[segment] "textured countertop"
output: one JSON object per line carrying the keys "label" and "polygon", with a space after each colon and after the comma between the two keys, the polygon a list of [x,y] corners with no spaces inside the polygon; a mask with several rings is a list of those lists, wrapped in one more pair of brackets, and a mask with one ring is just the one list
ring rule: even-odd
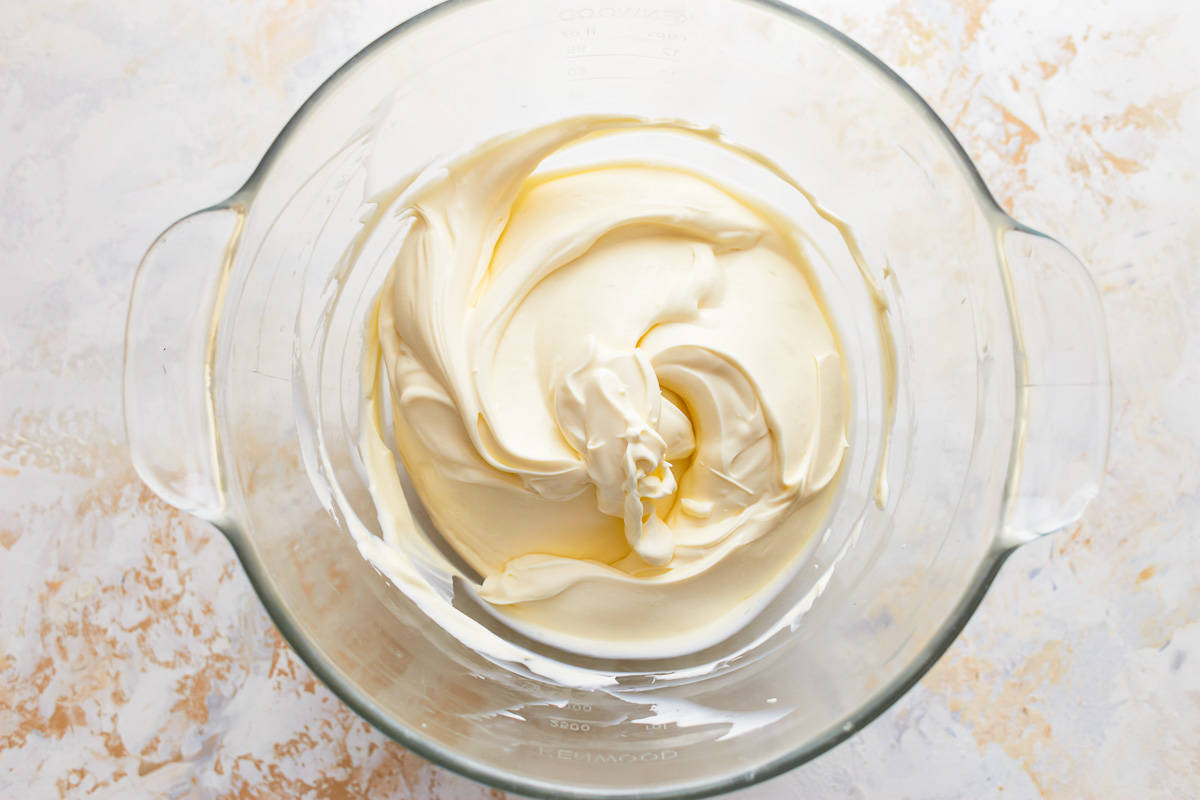
{"label": "textured countertop", "polygon": [[[160,503],[134,476],[124,447],[119,389],[123,321],[133,269],[152,238],[175,218],[220,198],[241,183],[281,125],[316,85],[362,45],[419,9],[421,1],[143,0],[5,0],[0,12],[0,797],[272,797],[477,798],[501,794],[431,766],[360,721],[320,684],[276,634],[221,535]],[[1017,552],[958,641],[912,692],[865,731],[801,769],[737,796],[747,798],[1186,797],[1200,791],[1200,151],[1200,5],[1180,0],[1046,2],[1042,0],[815,0],[804,6],[874,50],[922,93],[959,136],[999,200],[1021,220],[1058,236],[1088,264],[1102,289],[1113,357],[1114,427],[1108,482],[1080,526]]]}

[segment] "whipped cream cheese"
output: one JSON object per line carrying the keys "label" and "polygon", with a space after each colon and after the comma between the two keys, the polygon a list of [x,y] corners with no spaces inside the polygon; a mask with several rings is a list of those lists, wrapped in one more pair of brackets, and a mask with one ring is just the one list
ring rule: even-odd
{"label": "whipped cream cheese", "polygon": [[770,599],[825,517],[845,450],[850,399],[838,342],[808,262],[802,232],[786,219],[713,176],[672,164],[625,159],[552,168],[542,162],[580,142],[644,131],[706,140],[740,158],[754,158],[711,132],[679,123],[595,116],[574,118],[503,136],[436,164],[379,198],[365,234],[391,241],[389,274],[367,328],[364,369],[366,472],[385,533],[374,563],[389,575],[411,554],[432,552],[411,523],[397,487],[395,458],[378,457],[389,437],[440,537],[483,580],[476,593],[503,622],[545,643],[590,655],[659,657],[703,649],[733,632]]}

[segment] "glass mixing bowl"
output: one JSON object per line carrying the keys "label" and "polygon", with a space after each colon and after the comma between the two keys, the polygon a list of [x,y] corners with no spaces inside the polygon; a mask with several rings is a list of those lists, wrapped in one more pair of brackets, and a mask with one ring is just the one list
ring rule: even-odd
{"label": "glass mixing bowl", "polygon": [[[126,419],[134,463],[145,482],[167,501],[215,524],[230,540],[269,613],[293,647],[344,702],[401,744],[448,768],[505,790],[552,797],[695,797],[747,785],[808,761],[865,725],[914,684],[957,635],[1012,548],[1074,522],[1097,491],[1106,458],[1110,395],[1104,325],[1098,297],[1085,269],[1058,243],[1012,220],[998,207],[952,134],[913,90],[861,47],[811,17],[768,0],[614,3],[573,0],[464,0],[440,5],[387,33],[339,69],[290,120],[246,185],[228,199],[172,225],[153,245],[138,270],[128,319],[125,385]],[[819,276],[840,329],[854,399],[850,441],[834,509],[782,594],[733,640],[690,657],[660,662],[602,662],[545,652],[518,637],[494,652],[477,652],[433,622],[361,557],[349,529],[378,530],[357,462],[361,321],[385,271],[339,270],[339,257],[358,228],[372,185],[503,132],[591,112],[614,112],[718,126],[732,140],[766,154],[851,227],[887,306],[881,329],[866,284],[831,265]]]}

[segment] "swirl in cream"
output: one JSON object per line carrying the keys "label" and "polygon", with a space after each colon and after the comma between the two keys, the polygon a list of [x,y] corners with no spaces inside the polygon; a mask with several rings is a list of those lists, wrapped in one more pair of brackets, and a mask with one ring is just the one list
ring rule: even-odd
{"label": "swirl in cream", "polygon": [[387,379],[367,382],[370,408],[390,407],[397,451],[441,536],[484,579],[478,594],[508,623],[551,644],[600,655],[668,655],[706,646],[737,628],[795,561],[823,517],[844,454],[849,397],[838,343],[815,287],[800,235],[785,219],[710,177],[673,165],[624,160],[549,170],[546,158],[582,140],[646,130],[721,143],[716,135],[680,124],[611,117],[579,117],[500,137],[430,168],[386,197],[374,219],[395,222],[397,246],[368,336],[368,357],[380,359]]}

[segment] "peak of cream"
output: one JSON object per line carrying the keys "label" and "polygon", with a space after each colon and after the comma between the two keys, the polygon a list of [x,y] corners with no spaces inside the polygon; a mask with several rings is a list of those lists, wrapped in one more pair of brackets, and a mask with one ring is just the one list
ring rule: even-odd
{"label": "peak of cream", "polygon": [[[538,169],[547,158],[583,140],[649,130],[724,144],[713,133],[685,125],[620,117],[579,117],[496,138],[464,154],[432,165],[411,182],[384,195],[368,226],[394,225],[390,271],[368,330],[368,376],[382,363],[384,380],[368,380],[367,406],[375,421],[390,402],[396,449],[437,529],[454,551],[484,579],[479,593],[510,626],[551,644],[596,655],[663,656],[704,648],[737,629],[799,555],[823,517],[844,454],[849,397],[838,345],[815,287],[799,234],[783,219],[710,176],[672,165],[632,160]],[[382,519],[396,519],[388,493],[372,491]],[[384,537],[401,553],[407,532]],[[375,459],[367,471],[395,467]]]}

